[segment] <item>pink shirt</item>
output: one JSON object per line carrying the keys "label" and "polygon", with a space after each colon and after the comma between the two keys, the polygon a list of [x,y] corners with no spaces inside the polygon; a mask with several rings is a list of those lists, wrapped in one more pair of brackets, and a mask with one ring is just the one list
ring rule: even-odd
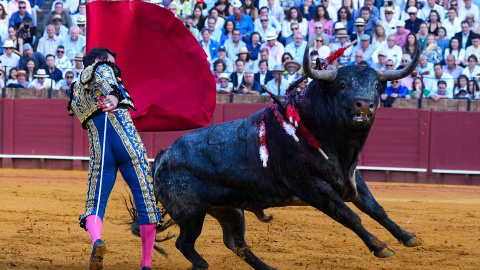
{"label": "pink shirt", "polygon": [[[8,13],[10,16],[14,13],[18,11],[18,2],[14,1],[16,0],[11,0],[8,4]],[[32,11],[31,6],[29,1],[25,1],[26,5],[26,11],[31,15],[32,15]]]}
{"label": "pink shirt", "polygon": [[396,45],[400,46],[398,47],[403,47],[407,42],[407,37],[409,33],[410,35],[410,30],[406,29],[405,29],[402,35],[399,35],[398,32],[393,33],[392,35],[396,37]]}
{"label": "pink shirt", "polygon": [[[325,20],[323,24],[323,32],[332,37],[333,20]],[[309,29],[308,31],[309,35],[314,34],[315,32],[315,24],[316,22],[313,18],[309,23]]]}
{"label": "pink shirt", "polygon": [[263,48],[267,48],[269,51],[269,58],[275,60],[277,66],[282,64],[282,57],[284,53],[284,47],[280,42],[276,41],[274,46],[272,47],[271,48],[268,44],[268,42],[266,42],[261,45],[261,49]]}

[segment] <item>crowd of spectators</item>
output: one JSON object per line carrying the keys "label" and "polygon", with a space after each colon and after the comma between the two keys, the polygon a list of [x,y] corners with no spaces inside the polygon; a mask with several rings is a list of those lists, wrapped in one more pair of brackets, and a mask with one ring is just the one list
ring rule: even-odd
{"label": "crowd of spectators", "polygon": [[334,51],[347,45],[354,40],[358,41],[356,45],[346,50],[345,54],[328,68],[333,69],[351,65],[365,65],[380,70],[400,69],[411,63],[417,42],[421,45],[421,60],[415,72],[401,80],[389,82],[387,90],[381,98],[387,107],[397,98],[415,99],[422,98],[440,99],[445,98],[461,98],[480,99],[480,95],[477,90],[480,73],[478,62],[480,55],[480,0],[272,0],[155,0],[175,14],[199,41],[211,63],[211,69],[217,81],[218,92],[257,95],[266,93],[254,83],[249,82],[252,73],[254,81],[276,94],[283,94],[290,83],[300,77],[304,53],[308,52],[313,62],[316,57],[325,58]]}

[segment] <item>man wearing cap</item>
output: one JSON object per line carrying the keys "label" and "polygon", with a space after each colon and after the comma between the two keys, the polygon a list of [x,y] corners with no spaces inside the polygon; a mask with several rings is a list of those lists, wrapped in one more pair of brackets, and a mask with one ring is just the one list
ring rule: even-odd
{"label": "man wearing cap", "polygon": [[227,56],[230,60],[235,61],[238,57],[238,53],[240,48],[242,47],[246,47],[246,43],[244,43],[241,39],[241,34],[240,30],[236,29],[233,30],[232,38],[225,41],[224,46],[226,48]]}
{"label": "man wearing cap", "polygon": [[269,8],[265,6],[260,8],[260,12],[259,16],[254,22],[254,29],[257,29],[262,27],[261,22],[261,16],[268,16],[268,22],[269,26],[274,28],[277,35],[277,37],[280,33],[282,29],[281,23],[273,16],[270,16],[269,13]]}
{"label": "man wearing cap", "polygon": [[237,87],[237,92],[238,94],[249,95],[259,95],[262,91],[262,89],[259,83],[254,80],[254,74],[252,71],[248,70],[249,71],[245,71],[243,80],[242,84]]}
{"label": "man wearing cap", "polygon": [[[336,37],[338,41],[338,42],[333,43],[331,47],[331,51],[335,51],[340,48],[346,47],[348,44],[348,38],[347,31],[345,30],[340,30]],[[350,47],[344,51],[344,56],[340,57],[339,60],[340,63],[345,64],[349,62],[350,61],[350,57],[352,53],[352,47]]]}
{"label": "man wearing cap", "polygon": [[[378,62],[375,63],[371,65],[372,68],[376,70],[383,71],[387,70],[386,69],[386,65],[387,55],[384,50],[380,50],[378,54]],[[393,66],[393,62],[392,60],[392,64]]]}
{"label": "man wearing cap", "polygon": [[[357,44],[352,50],[352,56],[350,57],[354,57],[358,51],[362,51],[363,56],[363,60],[365,60],[368,64],[370,67],[373,63],[372,59],[372,55],[375,51],[377,47],[374,45],[370,43],[371,37],[371,36],[367,34],[363,34],[360,39],[360,44]],[[354,60],[357,61],[356,57]]]}
{"label": "man wearing cap", "polygon": [[378,61],[378,55],[379,51],[383,50],[387,55],[387,59],[391,59],[395,62],[395,67],[397,67],[401,64],[401,60],[403,55],[402,48],[397,45],[396,44],[396,38],[394,35],[390,35],[387,39],[387,43],[382,45],[373,53],[372,57],[373,63],[379,62]]}
{"label": "man wearing cap", "polygon": [[394,33],[396,30],[397,19],[394,18],[393,14],[393,7],[385,7],[384,12],[385,12],[384,19],[382,19],[382,21],[385,31],[386,36],[387,36]]}
{"label": "man wearing cap", "polygon": [[440,20],[442,23],[445,17],[445,9],[441,6],[437,4],[436,5],[436,0],[427,0],[427,5],[424,6],[419,12],[418,17],[425,21],[427,21],[429,17],[431,10],[436,10],[438,13],[440,17]]}
{"label": "man wearing cap", "polygon": [[371,11],[370,16],[371,19],[375,22],[377,22],[380,18],[380,13],[379,9],[375,6],[374,5],[374,0],[365,0],[364,2],[364,6],[360,8],[358,10],[355,15],[355,19],[357,19],[361,17],[361,12],[358,11],[362,9],[361,8],[366,7]]}
{"label": "man wearing cap", "polygon": [[259,58],[251,63],[252,64],[248,64],[248,68],[254,72],[255,73],[257,73],[260,69],[259,65],[261,60],[266,60],[267,62],[267,68],[269,69],[273,68],[276,64],[276,60],[269,57],[269,50],[266,48],[261,48],[259,54]]}
{"label": "man wearing cap", "polygon": [[307,47],[307,43],[304,39],[302,34],[300,33],[296,33],[294,37],[294,42],[291,43],[287,45],[286,44],[285,51],[286,52],[290,53],[293,57],[294,60],[298,62],[302,62],[306,47]]}
{"label": "man wearing cap", "polygon": [[322,37],[324,41],[324,45],[329,46],[330,42],[330,38],[329,35],[324,33],[324,31],[323,24],[320,22],[315,22],[314,26],[315,28],[315,34],[309,36],[309,40],[308,43],[310,47],[313,47],[313,41],[317,39],[316,38],[320,36]]}
{"label": "man wearing cap", "polygon": [[86,44],[86,40],[85,36],[79,35],[79,29],[77,26],[73,26],[70,30],[70,35],[66,37],[68,38],[62,40],[62,44],[65,48],[67,57],[71,59],[73,59],[74,58],[76,53],[82,52],[84,46],[85,48]]}
{"label": "man wearing cap", "polygon": [[294,60],[287,60],[283,65],[284,69],[287,70],[287,74],[284,74],[283,76],[283,80],[284,80],[289,84],[290,84],[300,78],[301,78],[301,75],[297,73],[300,70],[301,66],[302,65],[298,62]]}
{"label": "man wearing cap", "polygon": [[283,45],[279,42],[277,40],[277,36],[275,32],[269,32],[266,37],[267,41],[261,45],[261,48],[267,48],[269,51],[269,58],[275,60],[276,65],[281,65],[282,63],[281,59],[283,54],[285,50]]}
{"label": "man wearing cap", "polygon": [[259,33],[263,42],[267,41],[266,40],[267,33],[271,32],[275,32],[275,28],[271,27],[269,21],[269,16],[265,15],[261,15],[260,18],[260,27],[255,26],[254,31]]}
{"label": "man wearing cap", "polygon": [[247,43],[245,44],[250,44],[251,42],[249,38],[253,31],[254,31],[254,27],[252,18],[248,15],[243,13],[242,9],[239,7],[234,7],[233,10],[233,14],[229,16],[226,20],[232,20],[235,24],[235,29],[241,30],[240,31],[241,37],[243,42]]}
{"label": "man wearing cap", "polygon": [[24,70],[18,70],[17,73],[17,83],[11,83],[6,86],[9,88],[27,88],[29,85],[29,83],[26,78],[27,76],[26,71]]}
{"label": "man wearing cap", "polygon": [[[338,21],[334,23],[333,32],[334,36],[335,35],[341,30],[347,30],[348,33],[347,27],[340,21]],[[348,21],[348,25],[349,24],[353,21],[349,20],[351,21]],[[353,28],[353,23],[352,26]]]}
{"label": "man wearing cap", "polygon": [[461,31],[461,21],[462,20],[457,17],[457,12],[455,8],[449,8],[448,11],[448,19],[443,21],[442,25],[446,30],[446,36],[449,40],[450,39],[454,36],[454,34]]}
{"label": "man wearing cap", "polygon": [[50,54],[46,56],[46,74],[56,83],[57,83],[64,78],[63,77],[62,71],[59,70],[55,65],[55,56],[51,54]]}
{"label": "man wearing cap", "polygon": [[[278,96],[284,96],[289,85],[284,79],[283,81],[283,76],[284,70],[282,65],[276,65],[272,70],[273,75],[274,77],[275,78],[267,82],[266,87],[269,91]],[[267,95],[269,94],[265,92],[261,94],[263,95]]]}
{"label": "man wearing cap", "polygon": [[233,85],[229,80],[228,74],[224,73],[221,73],[218,78],[219,82],[217,85],[217,93],[231,93],[233,89]]}
{"label": "man wearing cap", "polygon": [[18,54],[13,53],[13,49],[15,48],[14,44],[12,40],[5,40],[3,46],[3,53],[0,57],[0,59],[1,63],[5,66],[6,70],[7,77],[10,73],[10,69],[14,67],[17,67],[19,62],[20,56],[16,55]]}
{"label": "man wearing cap", "polygon": [[83,53],[77,53],[74,58],[74,67],[72,70],[72,71],[74,75],[74,79],[75,81],[79,79],[81,74],[84,69],[83,62]]}
{"label": "man wearing cap", "polygon": [[217,51],[219,46],[218,42],[215,41],[210,39],[210,32],[205,27],[201,32],[202,38],[203,39],[199,41],[202,47],[207,55],[207,60],[209,61],[213,59],[217,58]]}
{"label": "man wearing cap", "polygon": [[10,18],[9,22],[9,26],[17,26],[24,21],[25,18],[29,18],[33,20],[31,14],[29,14],[26,10],[26,2],[22,0],[18,4],[18,11],[13,13]]}
{"label": "man wearing cap", "polygon": [[477,23],[479,20],[479,9],[477,5],[473,4],[472,5],[472,0],[464,0],[464,5],[461,5],[458,9],[458,15],[459,19],[464,20],[466,19],[467,14],[471,13],[472,14],[474,15],[474,18]]}
{"label": "man wearing cap", "polygon": [[86,17],[82,15],[80,15],[76,18],[78,19],[74,22],[76,22],[76,26],[80,27],[79,28],[79,31],[80,35],[86,36]]}
{"label": "man wearing cap", "polygon": [[37,91],[42,91],[47,90],[51,88],[53,90],[57,90],[55,86],[55,82],[49,78],[49,75],[47,75],[45,70],[43,69],[38,69],[35,75],[32,76],[36,78],[29,84],[28,88],[34,89]]}
{"label": "man wearing cap", "polygon": [[36,67],[43,67],[46,65],[46,61],[44,56],[40,53],[38,52],[34,52],[32,46],[28,43],[27,43],[23,45],[24,56],[20,57],[18,65],[19,70],[26,70],[26,62],[32,58],[35,62]]}
{"label": "man wearing cap", "polygon": [[395,33],[391,34],[396,37],[396,45],[403,47],[407,42],[407,37],[410,32],[409,30],[405,29],[405,22],[400,20],[401,21],[397,21],[396,27],[397,31]]}
{"label": "man wearing cap", "polygon": [[51,25],[48,25],[46,30],[47,32],[47,37],[41,37],[38,44],[37,51],[38,52],[45,56],[49,54],[55,55],[58,46],[61,45],[61,40],[62,40],[61,36],[56,36],[55,33],[55,26],[50,24]]}
{"label": "man wearing cap", "polygon": [[[419,30],[420,24],[424,23],[423,19],[417,18],[417,14],[418,10],[416,7],[409,7],[407,10],[407,11],[409,18],[410,19],[405,20],[405,28],[412,32],[412,33],[417,34]],[[447,35],[449,34],[447,30]],[[443,27],[443,22],[442,25]],[[453,32],[452,35],[453,37]]]}
{"label": "man wearing cap", "polygon": [[64,11],[63,10],[63,4],[62,2],[58,2],[54,5],[51,6],[54,7],[54,10],[46,14],[45,15],[42,25],[44,26],[41,30],[45,29],[46,26],[53,23],[53,17],[58,14],[60,16],[61,20],[61,24],[62,24],[68,29],[73,26],[72,18],[71,18],[70,14]]}
{"label": "man wearing cap", "polygon": [[214,70],[213,63],[218,60],[222,60],[224,61],[226,65],[226,69],[224,72],[229,74],[233,72],[234,72],[233,61],[228,58],[227,55],[226,48],[223,46],[219,46],[217,52],[217,58],[216,58],[211,61],[211,71],[213,72]]}

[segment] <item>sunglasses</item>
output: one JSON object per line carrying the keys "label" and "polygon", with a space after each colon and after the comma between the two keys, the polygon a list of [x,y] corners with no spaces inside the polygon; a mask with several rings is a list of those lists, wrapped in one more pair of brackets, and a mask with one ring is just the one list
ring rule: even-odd
{"label": "sunglasses", "polygon": [[386,67],[393,67],[393,65],[388,65],[387,63]]}
{"label": "sunglasses", "polygon": [[365,27],[365,25],[355,25],[355,27]]}
{"label": "sunglasses", "polygon": [[64,51],[61,51],[57,50],[57,53],[64,53]]}
{"label": "sunglasses", "polygon": [[73,79],[73,76],[66,76],[67,79]]}
{"label": "sunglasses", "polygon": [[392,83],[396,83],[395,84],[400,82],[398,81],[392,81]]}
{"label": "sunglasses", "polygon": [[323,42],[323,40],[315,40],[318,42]]}
{"label": "sunglasses", "polygon": [[22,6],[24,7],[19,6],[18,9],[26,9],[26,6]]}
{"label": "sunglasses", "polygon": [[267,22],[269,20],[261,20],[261,22]]}
{"label": "sunglasses", "polygon": [[6,50],[13,50],[13,48],[9,48],[11,47],[7,48],[3,48]]}
{"label": "sunglasses", "polygon": [[315,29],[322,29],[322,27],[315,27]]}
{"label": "sunglasses", "polygon": [[402,62],[408,62],[408,60],[402,60]]}
{"label": "sunglasses", "polygon": [[292,32],[294,30],[298,30],[298,28],[291,28]]}
{"label": "sunglasses", "polygon": [[61,22],[63,20],[61,20],[55,19],[57,20],[53,20],[53,22]]}

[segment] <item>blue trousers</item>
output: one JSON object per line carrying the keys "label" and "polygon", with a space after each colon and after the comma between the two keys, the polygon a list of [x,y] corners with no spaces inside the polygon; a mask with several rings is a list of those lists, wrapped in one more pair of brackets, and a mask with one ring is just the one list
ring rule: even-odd
{"label": "blue trousers", "polygon": [[145,148],[143,143],[137,132],[129,113],[128,109],[116,109],[114,114],[108,113],[103,170],[103,175],[100,195],[100,183],[102,160],[103,137],[105,125],[105,114],[98,115],[87,122],[89,141],[90,156],[87,197],[85,207],[85,212],[79,219],[83,221],[87,216],[96,214],[98,201],[100,197],[100,203],[98,209],[98,216],[103,219],[108,199],[114,185],[118,168],[130,189],[134,198],[140,225],[147,224],[157,223],[161,222],[161,217],[158,209],[156,205],[156,200],[154,194],[153,182]]}

